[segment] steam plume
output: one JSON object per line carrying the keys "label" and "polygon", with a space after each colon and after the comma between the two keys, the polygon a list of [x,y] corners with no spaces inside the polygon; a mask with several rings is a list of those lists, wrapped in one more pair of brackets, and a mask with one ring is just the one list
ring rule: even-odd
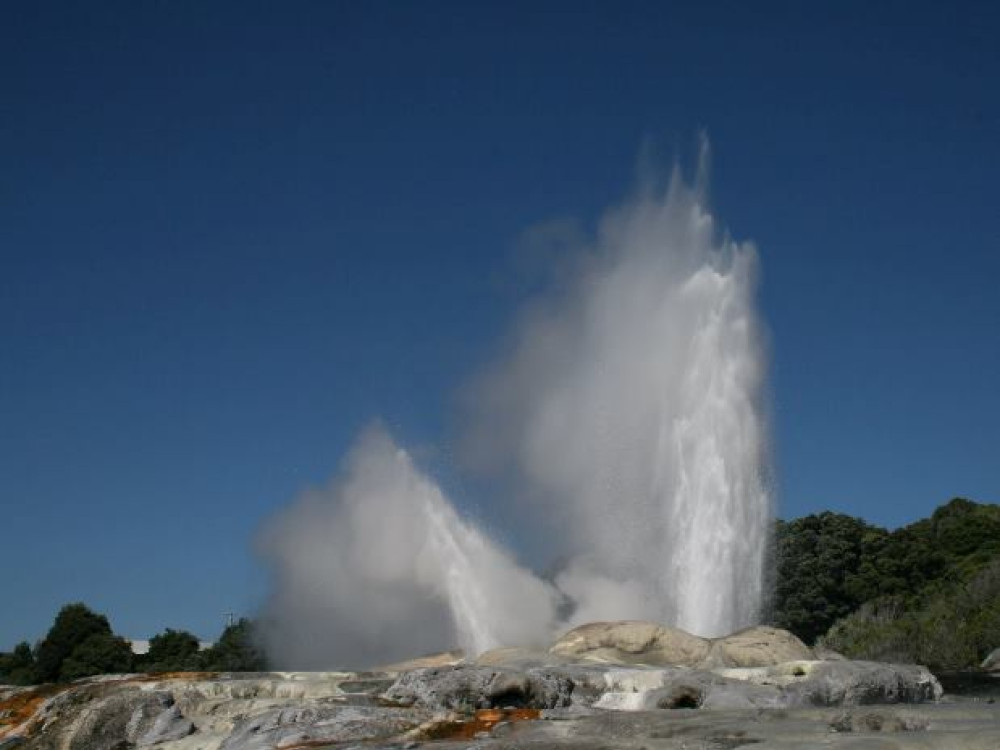
{"label": "steam plume", "polygon": [[396,446],[381,426],[368,429],[349,456],[341,476],[326,489],[307,493],[270,525],[261,538],[261,550],[273,566],[277,580],[263,620],[272,659],[285,668],[364,667],[460,646],[476,654],[500,643],[533,643],[546,636],[554,625],[555,591],[522,568],[470,523],[461,519],[433,481],[418,471],[407,453]]}
{"label": "steam plume", "polygon": [[605,217],[587,264],[564,293],[542,302],[520,325],[509,354],[485,372],[471,390],[467,448],[476,463],[517,475],[535,518],[546,517],[558,533],[549,536],[562,546],[552,551],[571,561],[555,582],[578,606],[572,621],[643,618],[669,623],[702,635],[715,636],[756,622],[761,601],[766,530],[773,507],[766,482],[769,464],[764,398],[766,360],[754,298],[757,258],[754,247],[724,239],[705,207],[704,177],[691,189],[675,170],[665,194],[645,187],[633,200]]}
{"label": "steam plume", "polygon": [[[647,187],[604,219],[572,282],[536,303],[515,328],[511,349],[470,385],[464,445],[474,465],[500,472],[529,504],[531,523],[549,523],[552,554],[568,561],[551,585],[540,581],[456,512],[442,492],[382,430],[363,435],[340,476],[327,490],[306,494],[265,531],[262,547],[275,572],[275,590],[265,612],[275,660],[290,667],[358,666],[460,645],[473,653],[497,645],[521,645],[548,639],[555,628],[595,619],[648,618],[712,637],[754,623],[760,614],[767,531],[773,506],[767,482],[769,459],[764,391],[767,363],[754,299],[757,259],[754,247],[724,238],[706,208],[703,176],[690,188],[676,171],[665,190]],[[568,599],[573,607],[568,620],[558,621],[556,603]]]}

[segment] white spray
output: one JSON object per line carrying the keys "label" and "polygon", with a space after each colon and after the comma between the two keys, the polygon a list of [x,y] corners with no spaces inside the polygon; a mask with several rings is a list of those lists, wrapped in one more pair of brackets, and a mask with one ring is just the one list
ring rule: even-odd
{"label": "white spray", "polygon": [[[574,280],[521,316],[510,351],[470,386],[464,445],[474,462],[516,477],[517,495],[528,498],[531,523],[549,523],[550,554],[569,561],[554,580],[557,591],[525,570],[456,513],[437,487],[384,437],[364,440],[348,466],[347,479],[325,494],[300,501],[270,531],[266,548],[278,576],[266,618],[273,626],[272,650],[280,662],[300,666],[324,666],[460,645],[468,650],[544,641],[558,627],[599,619],[649,618],[711,637],[757,622],[762,601],[767,532],[772,512],[765,399],[766,355],[754,300],[757,259],[753,247],[723,238],[706,208],[703,187],[691,188],[675,173],[665,192],[648,189],[606,217]],[[569,621],[555,622],[555,602],[562,596],[574,604]],[[301,624],[303,607],[325,627],[325,639]]]}
{"label": "white spray", "polygon": [[554,627],[554,591],[514,561],[472,525],[460,518],[435,483],[418,471],[407,453],[396,446],[381,426],[368,429],[347,459],[342,476],[326,489],[310,492],[270,524],[260,539],[260,549],[275,570],[275,586],[262,620],[271,659],[284,668],[365,667],[461,645],[468,653],[479,653],[500,643],[535,643]]}

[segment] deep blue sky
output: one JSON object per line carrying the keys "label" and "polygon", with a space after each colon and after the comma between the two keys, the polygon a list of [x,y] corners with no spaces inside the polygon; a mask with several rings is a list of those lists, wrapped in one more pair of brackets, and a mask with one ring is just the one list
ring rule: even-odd
{"label": "deep blue sky", "polygon": [[763,262],[761,302],[773,338],[773,388],[783,516],[831,508],[892,526],[915,520],[954,495],[1000,501],[1000,7],[995,3],[343,3],[173,2],[63,3],[23,1],[0,8],[0,489],[4,562],[0,648],[42,636],[59,605],[79,598],[107,614],[122,634],[144,638],[169,625],[214,638],[227,611],[250,613],[266,588],[251,542],[262,521],[307,485],[326,481],[359,428],[379,415],[405,443],[449,453],[453,391],[489,356],[519,300],[512,248],[523,229],[554,217],[576,216],[589,223],[629,192],[644,139],[689,159],[699,128],[713,140],[713,206],[734,237],[757,242]]}

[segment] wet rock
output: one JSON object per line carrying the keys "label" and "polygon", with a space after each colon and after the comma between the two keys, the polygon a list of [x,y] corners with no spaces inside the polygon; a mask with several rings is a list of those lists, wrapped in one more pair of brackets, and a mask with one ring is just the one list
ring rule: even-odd
{"label": "wet rock", "polygon": [[813,652],[799,639],[789,631],[766,626],[760,626],[746,629],[712,642],[709,653],[699,665],[704,668],[735,667],[755,667],[775,665],[785,662],[814,659]]}
{"label": "wet rock", "polygon": [[561,636],[549,650],[554,655],[607,663],[626,664],[645,664],[657,666],[693,666],[707,657],[710,647],[708,641],[681,630],[646,621],[615,621],[590,623],[576,628]]}
{"label": "wet rock", "polygon": [[874,662],[854,661],[837,662],[816,662],[802,679],[785,685],[784,692],[788,705],[838,706],[843,705],[914,703],[937,701],[943,693],[940,683],[925,667],[914,665],[894,665]]}
{"label": "wet rock", "polygon": [[418,705],[433,709],[466,710],[507,707],[544,709],[568,705],[573,689],[573,681],[549,669],[530,669],[525,671],[464,665],[459,666],[416,670],[403,674],[384,695],[384,699],[406,706]]}
{"label": "wet rock", "polygon": [[700,707],[706,709],[771,709],[783,707],[786,703],[785,696],[779,688],[773,686],[749,684],[728,680],[713,684],[702,700]]}
{"label": "wet rock", "polygon": [[634,712],[594,711],[552,720],[521,723],[502,739],[487,740],[479,746],[482,750],[518,748],[592,750],[614,748],[618,750],[694,750],[753,750],[758,747],[770,750],[813,750],[818,748],[852,750],[927,750],[934,747],[950,750],[989,750],[1000,746],[1000,708],[980,705],[960,707],[943,704],[929,704],[917,707],[871,707],[846,712],[842,709],[806,708],[763,711],[657,710]]}
{"label": "wet rock", "polygon": [[628,711],[663,709],[693,709],[700,708],[725,709],[777,708],[786,705],[780,688],[770,685],[759,685],[747,681],[732,679],[704,670],[677,669],[669,670],[650,671],[650,677],[655,676],[656,686],[643,685],[639,680],[627,681],[611,678],[617,690],[610,690],[601,695],[593,705],[597,708]]}
{"label": "wet rock", "polygon": [[889,710],[867,710],[865,711],[850,711],[837,714],[830,719],[829,724],[832,731],[840,733],[851,732],[860,733],[926,731],[930,723],[928,717],[907,712],[901,712]]}
{"label": "wet rock", "polygon": [[183,739],[196,731],[194,724],[182,714],[178,706],[169,699],[163,702],[162,709],[153,718],[150,724],[145,709],[138,709],[130,719],[130,725],[126,727],[126,738],[139,748],[170,741]]}
{"label": "wet rock", "polygon": [[[757,744],[771,748],[848,747],[855,748],[1000,747],[1000,709],[984,702],[936,703],[942,688],[924,667],[848,661],[819,661],[799,643],[774,629],[752,629],[712,643],[650,623],[599,623],[568,633],[551,653],[527,649],[498,649],[480,656],[478,663],[424,667],[403,672],[272,673],[105,678],[66,686],[50,686],[25,694],[5,689],[4,695],[24,709],[0,727],[0,742],[18,742],[21,750],[126,750],[133,747],[155,747],[159,750],[290,750],[321,746],[397,749],[408,743],[440,743],[442,747],[508,748],[512,747],[674,750],[686,746],[719,750]],[[727,666],[651,665],[654,660],[690,661],[700,652]],[[769,663],[788,653],[810,658]],[[996,682],[991,674],[978,672],[980,680]]]}
{"label": "wet rock", "polygon": [[574,702],[606,709],[636,711],[663,708],[760,709],[805,706],[844,706],[876,703],[891,704],[936,701],[942,694],[940,684],[926,668],[909,665],[892,665],[867,662],[811,662],[791,662],[770,667],[720,669],[715,671],[682,668],[662,669],[609,669],[600,674],[576,679]]}
{"label": "wet rock", "polygon": [[221,745],[219,750],[271,750],[275,748],[315,745],[326,743],[374,740],[396,736],[414,728],[429,718],[429,714],[415,709],[378,708],[350,706],[317,706],[279,708],[271,709],[250,717],[238,724]]}
{"label": "wet rock", "polygon": [[[60,712],[54,714],[54,725],[48,733],[50,738],[58,741],[53,745],[71,750],[118,750],[125,747],[150,745],[162,741],[180,739],[194,732],[194,725],[180,714],[170,694],[158,691],[116,690],[108,696],[91,698],[86,693],[76,696],[80,701],[73,701],[74,695],[67,693]],[[42,742],[38,747],[46,747]]]}

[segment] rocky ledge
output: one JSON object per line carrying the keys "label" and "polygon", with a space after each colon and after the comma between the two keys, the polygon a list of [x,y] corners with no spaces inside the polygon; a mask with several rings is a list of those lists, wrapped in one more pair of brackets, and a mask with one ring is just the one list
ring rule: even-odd
{"label": "rocky ledge", "polygon": [[456,652],[367,672],[224,674],[177,674],[92,679],[62,686],[0,689],[0,748],[30,750],[111,750],[151,746],[168,750],[253,750],[334,747],[381,748],[608,748],[801,748],[805,747],[898,748],[1000,748],[1000,708],[988,703],[941,703],[941,685],[924,667],[831,659],[823,660],[786,632],[760,627],[710,642],[650,623],[595,623],[570,632],[548,650],[500,649],[466,661]]}

